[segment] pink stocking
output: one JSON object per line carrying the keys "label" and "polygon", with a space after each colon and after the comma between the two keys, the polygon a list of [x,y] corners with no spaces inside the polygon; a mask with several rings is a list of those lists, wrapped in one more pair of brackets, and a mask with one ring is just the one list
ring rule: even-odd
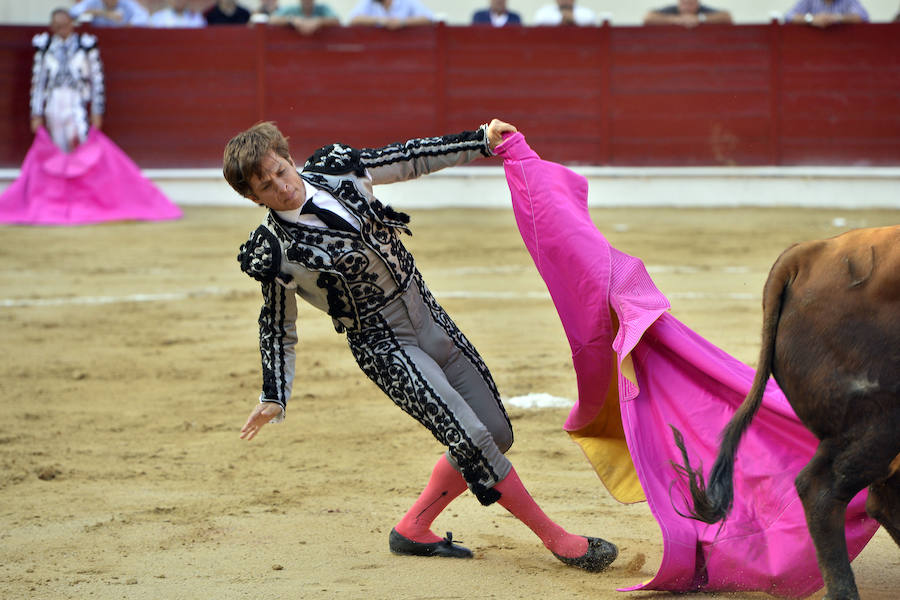
{"label": "pink stocking", "polygon": [[584,555],[588,548],[588,542],[585,537],[571,534],[567,532],[548,517],[536,503],[526,489],[513,468],[506,477],[494,486],[495,490],[501,493],[498,503],[529,527],[541,540],[546,547],[556,554],[568,558],[576,558]]}
{"label": "pink stocking", "polygon": [[461,474],[454,469],[443,454],[435,465],[428,483],[418,499],[395,527],[396,531],[408,539],[422,543],[434,543],[444,539],[431,532],[430,528],[433,521],[444,509],[454,499],[467,489],[467,485]]}

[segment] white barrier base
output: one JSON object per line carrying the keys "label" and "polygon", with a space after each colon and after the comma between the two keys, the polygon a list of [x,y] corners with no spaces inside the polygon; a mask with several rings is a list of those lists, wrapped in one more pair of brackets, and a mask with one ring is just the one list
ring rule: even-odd
{"label": "white barrier base", "polygon": [[[856,209],[863,208],[900,209],[900,167],[694,167],[650,168],[604,167],[571,167],[589,180],[589,205],[596,207],[653,206],[697,207],[777,206]],[[509,207],[509,193],[501,167],[455,167],[413,181],[376,188],[380,199],[399,208],[490,207]],[[186,206],[206,205],[217,206],[249,205],[248,201],[238,196],[224,181],[219,169],[145,169],[144,173],[176,204]],[[18,169],[0,169],[0,193],[18,176]]]}

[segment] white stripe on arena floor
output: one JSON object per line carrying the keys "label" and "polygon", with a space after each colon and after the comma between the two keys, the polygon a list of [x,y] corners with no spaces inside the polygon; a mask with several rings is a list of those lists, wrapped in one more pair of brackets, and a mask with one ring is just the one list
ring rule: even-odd
{"label": "white stripe on arena floor", "polygon": [[[0,308],[84,305],[178,301],[191,298],[209,296],[219,296],[250,291],[249,289],[228,289],[213,287],[207,287],[194,290],[160,293],[134,294],[118,296],[69,296],[42,298],[0,298]],[[433,293],[439,298],[458,299],[516,300],[551,299],[547,290],[519,292],[456,290]],[[534,268],[530,265],[502,265],[500,266],[473,266],[430,270],[431,274],[454,275],[460,276],[486,274],[506,274],[530,271]],[[672,265],[647,265],[648,273],[671,273],[686,274],[706,272],[718,272],[739,274],[750,272],[749,267],[739,266],[729,266],[713,269],[704,269],[692,266]],[[716,299],[739,300],[755,300],[760,298],[760,294],[742,293],[713,293],[688,291],[664,294],[671,299],[697,300]]]}
{"label": "white stripe on arena floor", "polygon": [[[75,305],[98,305],[128,303],[159,302],[170,302],[206,296],[221,296],[233,293],[240,293],[247,290],[234,290],[211,288],[206,288],[198,290],[153,294],[137,294],[118,296],[75,296],[40,298],[8,298],[0,299],[0,308],[41,307]],[[446,299],[513,300],[549,300],[550,296],[546,291],[517,293],[513,292],[479,291],[462,290],[458,291],[434,292],[436,297]],[[758,300],[762,297],[758,294],[738,293],[674,292],[665,295],[670,299],[689,300]]]}

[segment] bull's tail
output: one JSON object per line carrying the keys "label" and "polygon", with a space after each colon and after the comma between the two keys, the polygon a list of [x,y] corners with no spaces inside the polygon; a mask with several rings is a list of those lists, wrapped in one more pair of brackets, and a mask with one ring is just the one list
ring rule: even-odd
{"label": "bull's tail", "polygon": [[722,433],[720,449],[711,471],[708,483],[704,482],[701,464],[696,470],[691,466],[682,434],[672,425],[674,440],[682,454],[683,464],[672,463],[679,476],[688,483],[693,507],[689,506],[687,516],[708,523],[713,523],[723,520],[731,509],[733,501],[733,473],[736,452],[741,439],[761,405],[767,383],[771,374],[775,348],[775,341],[785,291],[792,278],[791,270],[785,260],[786,251],[774,265],[765,284],[763,296],[763,321],[761,349],[754,381],[748,394]]}

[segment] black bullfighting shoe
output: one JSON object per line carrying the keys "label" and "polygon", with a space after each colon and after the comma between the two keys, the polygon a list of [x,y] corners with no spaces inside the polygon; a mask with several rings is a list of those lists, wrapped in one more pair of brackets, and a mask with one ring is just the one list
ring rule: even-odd
{"label": "black bullfighting shoe", "polygon": [[589,537],[585,536],[588,541],[588,548],[585,554],[579,557],[569,558],[553,553],[559,560],[568,565],[584,569],[591,572],[599,572],[604,570],[614,561],[618,554],[618,548],[613,544],[600,538]]}
{"label": "black bullfighting shoe", "polygon": [[454,558],[472,558],[474,554],[467,548],[453,543],[451,532],[447,532],[446,537],[439,542],[429,543],[422,543],[411,540],[398,533],[395,528],[391,530],[389,538],[389,547],[391,552],[395,554],[430,557],[431,556]]}

